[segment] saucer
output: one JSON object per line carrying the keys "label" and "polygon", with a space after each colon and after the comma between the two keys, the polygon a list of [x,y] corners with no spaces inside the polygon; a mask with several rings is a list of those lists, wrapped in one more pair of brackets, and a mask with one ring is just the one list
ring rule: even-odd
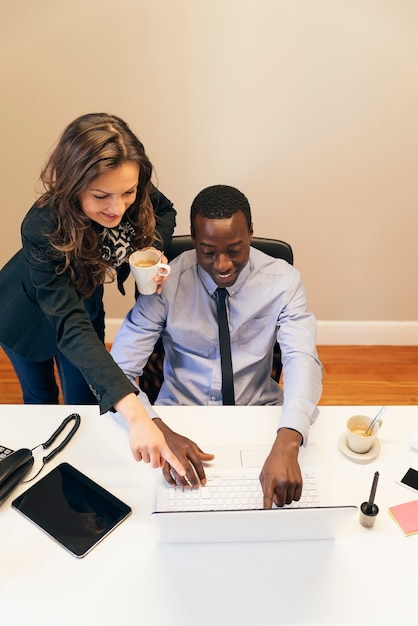
{"label": "saucer", "polygon": [[380,442],[378,438],[376,438],[372,446],[368,452],[364,453],[357,453],[353,451],[348,447],[347,442],[346,434],[342,433],[339,438],[338,443],[339,448],[342,453],[349,458],[354,461],[358,463],[367,463],[377,457],[380,451]]}

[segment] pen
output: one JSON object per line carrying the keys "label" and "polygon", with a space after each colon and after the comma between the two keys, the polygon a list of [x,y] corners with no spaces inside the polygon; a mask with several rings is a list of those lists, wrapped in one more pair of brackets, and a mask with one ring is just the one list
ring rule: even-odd
{"label": "pen", "polygon": [[377,485],[379,477],[379,473],[380,472],[376,471],[373,480],[370,495],[367,504],[365,512],[367,514],[371,514],[373,510],[374,499],[375,497]]}

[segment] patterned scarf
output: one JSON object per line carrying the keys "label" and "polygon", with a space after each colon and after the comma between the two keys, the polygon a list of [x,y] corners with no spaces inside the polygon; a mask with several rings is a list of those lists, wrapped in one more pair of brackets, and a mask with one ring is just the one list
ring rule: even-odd
{"label": "patterned scarf", "polygon": [[106,261],[110,263],[113,268],[119,267],[133,251],[131,241],[135,233],[135,229],[126,217],[124,218],[118,226],[114,228],[106,228],[96,223],[95,226],[102,244],[102,258]]}

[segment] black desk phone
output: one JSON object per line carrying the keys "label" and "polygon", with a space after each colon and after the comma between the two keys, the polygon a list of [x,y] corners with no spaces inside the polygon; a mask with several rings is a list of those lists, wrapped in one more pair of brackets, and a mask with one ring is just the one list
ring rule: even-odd
{"label": "black desk phone", "polygon": [[10,452],[0,462],[0,504],[4,501],[13,490],[23,479],[33,466],[34,460],[31,449],[21,449],[14,452]]}
{"label": "black desk phone", "polygon": [[[16,451],[10,449],[0,445],[0,505],[23,479],[31,469],[34,463],[33,450],[22,448]],[[51,445],[64,430],[69,423],[74,422],[70,431],[59,445],[55,449],[42,459],[42,466],[38,473],[42,470],[43,466],[65,447],[77,430],[80,424],[80,415],[75,412],[66,418],[59,427],[46,442],[37,446],[46,449]],[[37,474],[32,478],[36,478]]]}

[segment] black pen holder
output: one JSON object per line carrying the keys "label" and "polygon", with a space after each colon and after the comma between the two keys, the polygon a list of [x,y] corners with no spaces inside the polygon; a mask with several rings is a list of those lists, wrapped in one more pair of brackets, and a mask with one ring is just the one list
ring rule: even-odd
{"label": "black pen holder", "polygon": [[365,527],[369,528],[373,527],[377,516],[379,511],[378,505],[374,504],[373,503],[370,507],[368,502],[362,502],[360,509],[360,523]]}

